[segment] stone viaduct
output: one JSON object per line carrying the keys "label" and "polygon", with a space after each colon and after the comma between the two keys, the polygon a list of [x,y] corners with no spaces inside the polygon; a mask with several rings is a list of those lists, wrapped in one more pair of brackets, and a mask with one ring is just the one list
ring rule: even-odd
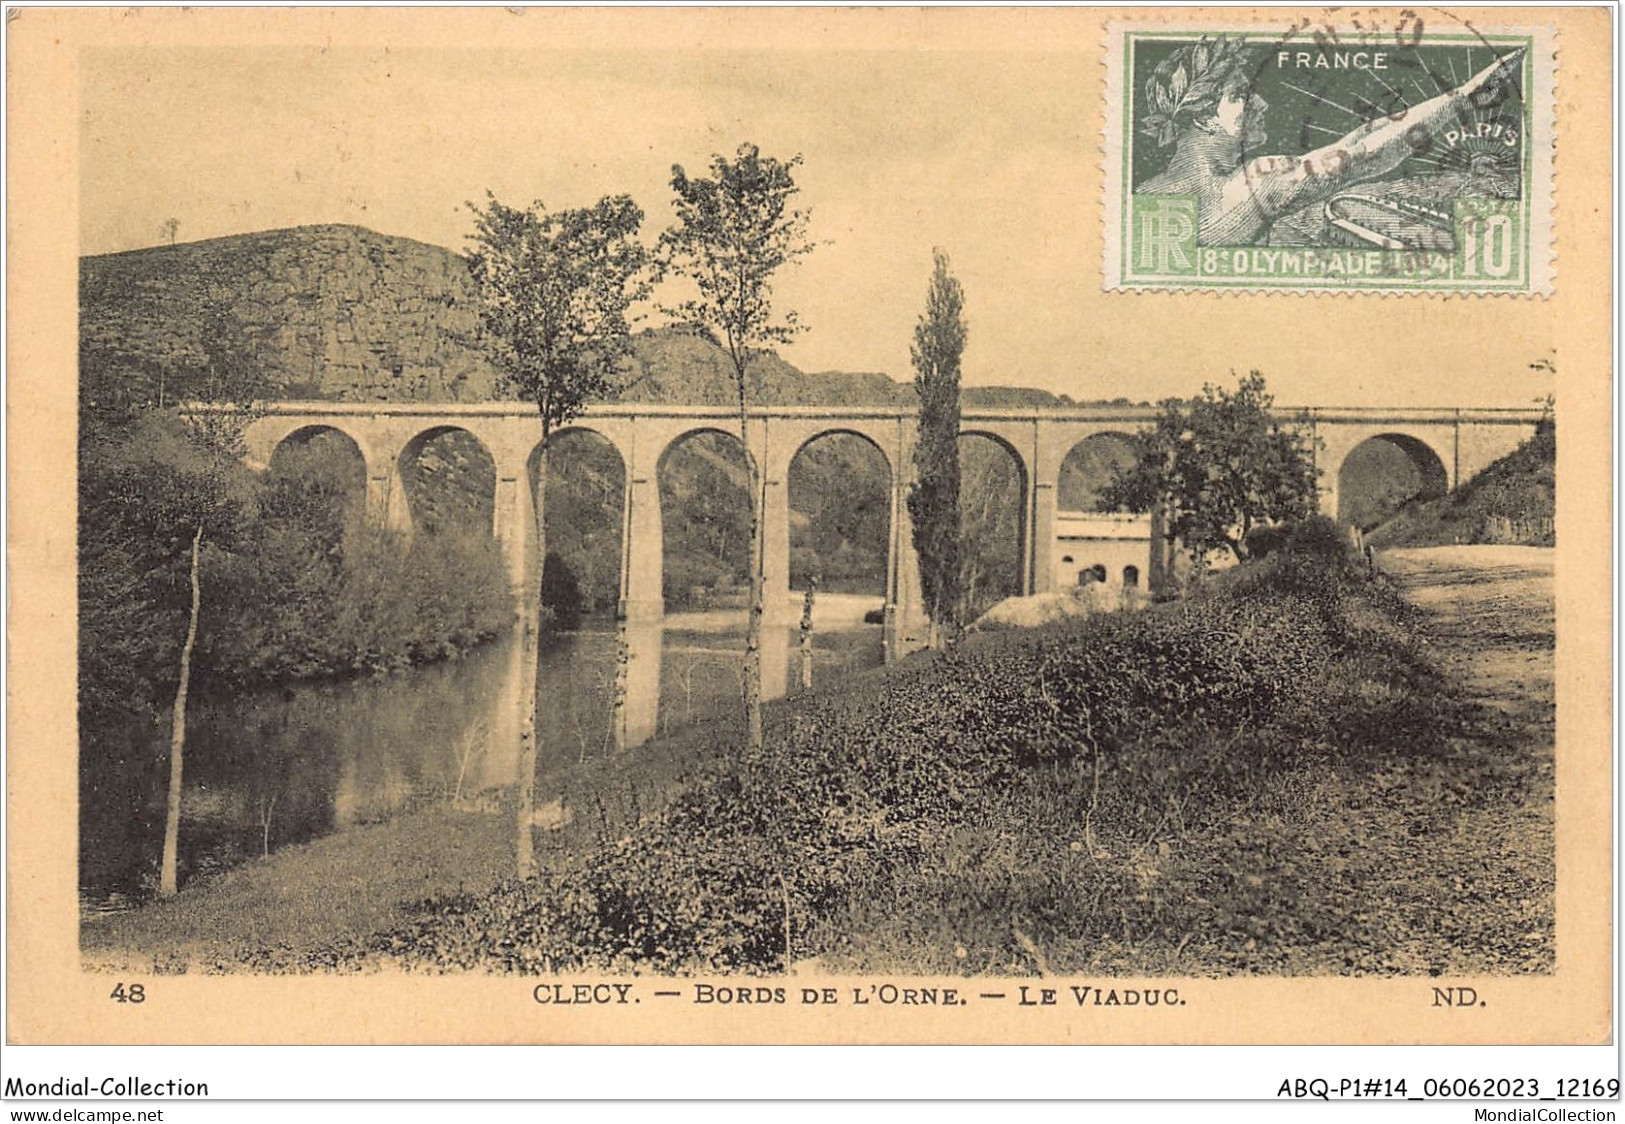
{"label": "stone viaduct", "polygon": [[[244,431],[249,462],[266,467],[280,443],[315,431],[336,430],[354,441],[366,466],[369,516],[384,527],[410,532],[412,517],[401,481],[401,467],[427,441],[446,430],[463,429],[482,443],[494,462],[496,482],[493,532],[516,579],[532,565],[534,505],[530,481],[541,432],[534,408],[524,403],[359,403],[326,401],[269,402]],[[748,454],[766,470],[765,545],[768,619],[788,624],[796,610],[789,593],[789,468],[797,453],[816,438],[835,433],[856,434],[880,451],[890,470],[891,517],[886,592],[888,640],[912,648],[923,628],[917,566],[905,505],[915,437],[914,411],[891,407],[765,407],[749,412]],[[1536,409],[1281,409],[1281,417],[1304,416],[1314,437],[1322,484],[1322,511],[1338,514],[1338,475],[1349,453],[1368,439],[1385,439],[1403,450],[1427,477],[1452,489],[1531,436],[1541,414]],[[662,455],[679,440],[701,430],[739,436],[738,414],[726,408],[631,404],[595,406],[563,430],[586,429],[607,440],[620,456],[627,482],[622,510],[621,608],[630,621],[662,617],[663,534],[657,471]],[[1013,457],[1022,485],[1021,531],[1022,587],[1028,593],[1045,592],[1056,585],[1057,487],[1064,460],[1079,443],[1098,434],[1130,434],[1154,418],[1154,407],[966,408],[960,431],[993,439]]]}

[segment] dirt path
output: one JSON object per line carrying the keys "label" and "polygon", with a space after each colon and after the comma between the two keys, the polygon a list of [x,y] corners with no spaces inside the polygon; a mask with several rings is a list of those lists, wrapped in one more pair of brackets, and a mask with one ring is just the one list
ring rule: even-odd
{"label": "dirt path", "polygon": [[1555,963],[1554,602],[1553,549],[1494,545],[1395,549],[1378,554],[1378,565],[1424,615],[1419,629],[1434,659],[1456,679],[1469,705],[1464,729],[1443,757],[1420,763],[1406,777],[1397,807],[1416,825],[1401,872],[1384,892],[1405,918],[1394,934],[1394,962],[1448,974],[1550,973]]}
{"label": "dirt path", "polygon": [[1510,720],[1527,725],[1527,736],[1550,746],[1554,728],[1555,607],[1553,581],[1555,550],[1541,547],[1475,545],[1392,549],[1378,555],[1378,566],[1396,582],[1408,600],[1429,614],[1428,629],[1436,656],[1461,682],[1476,703],[1503,712]]}

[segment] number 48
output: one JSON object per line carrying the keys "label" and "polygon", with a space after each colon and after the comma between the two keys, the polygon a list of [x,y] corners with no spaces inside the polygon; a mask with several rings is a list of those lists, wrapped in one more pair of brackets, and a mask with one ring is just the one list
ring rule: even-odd
{"label": "number 48", "polygon": [[116,1002],[139,1004],[144,1002],[146,997],[143,984],[138,983],[127,985],[121,982],[115,986],[109,997]]}

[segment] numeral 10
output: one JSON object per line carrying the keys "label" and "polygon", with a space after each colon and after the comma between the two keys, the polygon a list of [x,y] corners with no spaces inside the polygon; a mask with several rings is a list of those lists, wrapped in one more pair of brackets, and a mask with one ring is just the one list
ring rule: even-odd
{"label": "numeral 10", "polygon": [[1481,273],[1490,277],[1505,277],[1511,272],[1513,260],[1513,231],[1511,219],[1507,215],[1474,216],[1463,221],[1463,255],[1462,274],[1467,277],[1477,277]]}

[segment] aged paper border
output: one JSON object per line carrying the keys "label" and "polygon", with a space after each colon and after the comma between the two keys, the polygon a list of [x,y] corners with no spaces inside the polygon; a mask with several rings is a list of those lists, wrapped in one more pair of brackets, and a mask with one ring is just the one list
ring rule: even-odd
{"label": "aged paper border", "polygon": [[[532,979],[494,977],[161,977],[137,1016],[106,1003],[106,977],[78,970],[74,705],[74,329],[77,300],[76,51],[89,44],[372,43],[566,46],[582,42],[760,48],[1004,46],[1072,50],[1104,80],[1104,24],[1123,10],[545,10],[514,16],[502,10],[14,9],[8,51],[8,299],[10,539],[6,1038],[11,1043],[882,1043],[1571,1044],[1607,1042],[1612,1020],[1611,504],[1611,66],[1607,12],[1597,8],[1460,10],[1462,15],[1508,26],[1556,25],[1559,35],[1556,241],[1560,281],[1548,307],[1555,326],[1563,441],[1559,475],[1557,848],[1557,973],[1546,977],[1468,979],[1252,979],[1144,981],[1179,988],[1188,1006],[1100,1016],[1054,1008],[1037,1016],[1006,1006],[951,1009],[639,1007],[554,1014],[531,1002]],[[1398,300],[1428,300],[1428,318],[1440,334],[1493,331],[1498,298],[1386,297],[1369,306],[1375,316]],[[1220,293],[1122,299],[1257,301],[1257,331],[1296,330],[1314,296]],[[1432,984],[1476,985],[1490,1005],[1443,1019],[1428,1006]],[[1280,22],[1293,11],[1180,10],[1179,21]],[[1098,103],[1080,107],[1091,142],[1100,136]]]}

